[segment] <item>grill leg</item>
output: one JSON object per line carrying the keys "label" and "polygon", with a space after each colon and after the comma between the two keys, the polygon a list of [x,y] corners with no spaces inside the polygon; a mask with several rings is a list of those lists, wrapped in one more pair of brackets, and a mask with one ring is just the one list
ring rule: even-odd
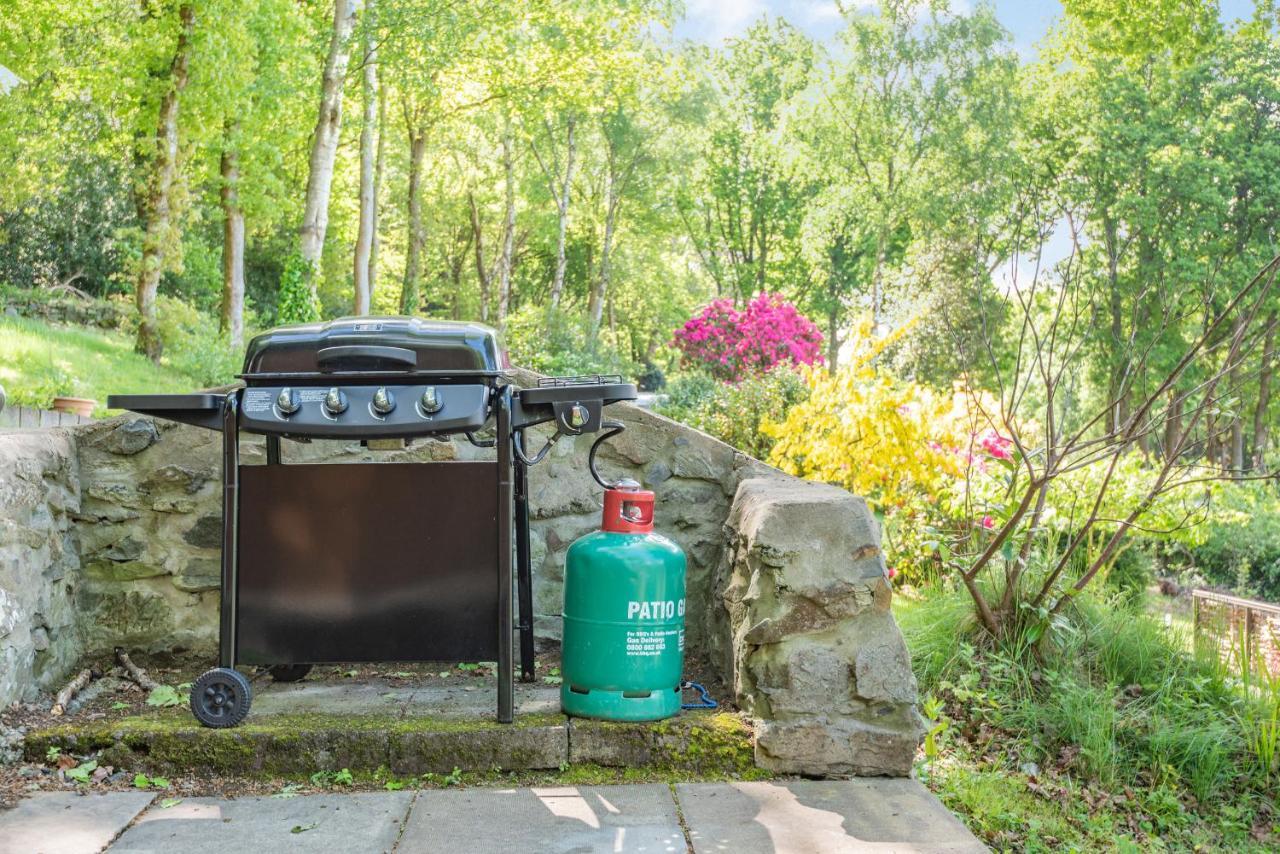
{"label": "grill leg", "polygon": [[266,438],[266,461],[268,465],[276,465],[280,463],[280,437],[269,434]]}
{"label": "grill leg", "polygon": [[533,629],[533,614],[528,495],[528,468],[517,461],[514,466],[515,502],[515,543],[517,567],[521,674],[522,681],[531,683],[534,679],[535,657]]}
{"label": "grill leg", "polygon": [[510,417],[511,395],[509,387],[503,387],[499,392],[497,404],[498,525],[498,627],[497,720],[501,723],[512,723],[514,713],[513,703],[514,683],[512,646],[513,642],[512,559],[513,555],[512,528],[513,519],[512,484],[513,460]]}
{"label": "grill leg", "polygon": [[227,396],[222,412],[223,468],[223,531],[220,612],[219,663],[222,668],[233,668],[235,664],[237,621],[238,559],[238,494],[239,478],[237,398],[234,392]]}

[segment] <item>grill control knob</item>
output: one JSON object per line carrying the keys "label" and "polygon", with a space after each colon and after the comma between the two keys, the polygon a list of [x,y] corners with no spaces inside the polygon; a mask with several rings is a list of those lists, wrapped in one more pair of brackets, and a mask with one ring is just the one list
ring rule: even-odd
{"label": "grill control knob", "polygon": [[275,402],[280,413],[286,416],[291,415],[298,411],[301,404],[299,395],[290,388],[286,387],[279,392]]}
{"label": "grill control knob", "polygon": [[441,410],[443,406],[443,401],[434,386],[428,386],[423,392],[420,403],[423,412],[429,414],[433,414]]}
{"label": "grill control knob", "polygon": [[325,411],[332,416],[336,416],[346,411],[348,407],[348,403],[346,395],[338,387],[333,387],[327,393],[324,399],[323,404]]}
{"label": "grill control knob", "polygon": [[372,400],[372,408],[375,413],[379,415],[387,415],[395,409],[396,404],[394,396],[391,391],[384,387],[380,387],[375,393]]}

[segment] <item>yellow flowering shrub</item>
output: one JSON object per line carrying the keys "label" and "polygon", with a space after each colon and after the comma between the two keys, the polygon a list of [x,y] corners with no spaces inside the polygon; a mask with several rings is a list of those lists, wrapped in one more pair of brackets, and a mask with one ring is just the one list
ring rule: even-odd
{"label": "yellow flowering shrub", "polygon": [[869,321],[854,332],[852,357],[834,373],[812,368],[806,376],[810,397],[791,409],[783,421],[764,425],[763,429],[775,442],[768,462],[793,475],[840,485],[884,510],[905,506],[913,498],[921,495],[939,497],[967,473],[974,438],[986,425],[963,391],[941,392],[878,369],[874,359],[909,331],[914,324],[908,323],[892,334],[878,339],[872,336]]}

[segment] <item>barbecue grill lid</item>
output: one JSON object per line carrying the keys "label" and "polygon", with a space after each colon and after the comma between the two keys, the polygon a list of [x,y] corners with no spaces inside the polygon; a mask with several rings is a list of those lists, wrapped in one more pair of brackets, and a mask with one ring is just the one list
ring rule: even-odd
{"label": "barbecue grill lid", "polygon": [[374,373],[496,376],[509,366],[495,330],[481,324],[402,317],[365,317],[346,317],[328,322],[279,327],[256,336],[248,344],[242,377],[246,379],[282,376],[298,377]]}

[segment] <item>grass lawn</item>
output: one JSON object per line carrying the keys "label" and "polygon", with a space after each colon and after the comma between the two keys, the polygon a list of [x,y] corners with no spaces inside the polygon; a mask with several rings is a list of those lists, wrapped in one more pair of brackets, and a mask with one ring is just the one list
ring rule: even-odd
{"label": "grass lawn", "polygon": [[95,329],[56,326],[32,319],[0,316],[0,385],[4,386],[10,404],[47,408],[55,395],[93,398],[99,401],[94,413],[96,417],[109,414],[105,406],[106,396],[113,393],[161,393],[191,391],[199,386],[193,379],[165,364],[155,365],[145,357],[134,352],[132,340],[122,334]]}

